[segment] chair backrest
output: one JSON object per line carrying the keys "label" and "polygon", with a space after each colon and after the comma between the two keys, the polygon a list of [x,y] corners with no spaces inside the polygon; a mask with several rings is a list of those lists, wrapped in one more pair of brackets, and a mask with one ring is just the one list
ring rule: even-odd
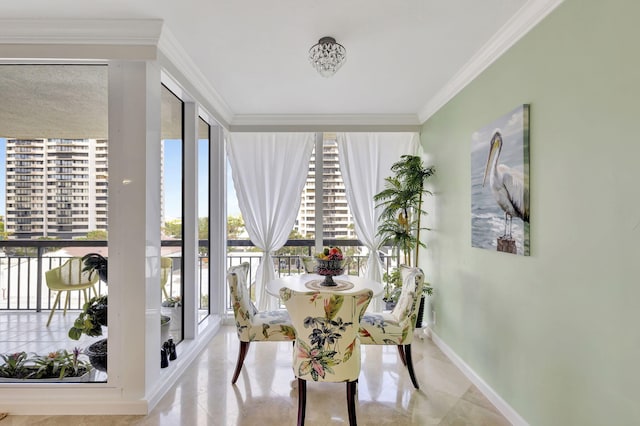
{"label": "chair backrest", "polygon": [[97,273],[90,274],[92,273],[89,271],[83,271],[84,265],[82,258],[78,257],[74,257],[69,259],[60,266],[48,271],[45,273],[47,285],[52,288],[58,289],[62,286],[68,286],[94,284],[98,282],[99,278]]}
{"label": "chair backrest", "polygon": [[315,273],[316,271],[316,261],[314,257],[310,256],[300,256],[300,259],[302,262],[306,273]]}
{"label": "chair backrest", "polygon": [[239,265],[230,267],[227,274],[227,279],[230,291],[230,295],[236,323],[238,330],[238,335],[241,341],[249,341],[248,331],[253,317],[258,311],[250,299],[249,291],[247,283],[250,264],[246,262]]}
{"label": "chair backrest", "polygon": [[409,320],[413,326],[411,329],[415,328],[417,314],[420,300],[422,296],[422,290],[424,283],[424,274],[420,268],[401,265],[400,270],[402,281],[402,290],[396,305],[392,311],[391,314],[398,323]]}
{"label": "chair backrest", "polygon": [[161,271],[161,285],[163,286],[167,283],[168,279],[171,274],[172,266],[172,259],[169,257],[161,257],[160,261]]}
{"label": "chair backrest", "polygon": [[360,321],[372,297],[372,291],[367,289],[353,294],[338,294],[314,291],[308,292],[299,292],[283,287],[280,291],[280,296],[287,309],[296,332],[295,347],[293,357],[293,367],[295,376],[307,380],[333,382],[352,381],[358,378],[360,371],[360,342],[358,336]]}

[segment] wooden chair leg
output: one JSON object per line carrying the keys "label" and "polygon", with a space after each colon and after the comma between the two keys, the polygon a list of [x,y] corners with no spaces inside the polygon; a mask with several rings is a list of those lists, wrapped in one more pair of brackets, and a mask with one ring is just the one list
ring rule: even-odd
{"label": "wooden chair leg", "polygon": [[49,316],[48,321],[46,326],[48,327],[52,318],[53,314],[54,314],[55,310],[60,298],[61,292],[58,292],[56,296],[55,300],[52,306],[51,311]]}
{"label": "wooden chair leg", "polygon": [[406,357],[406,364],[412,382],[415,388],[415,389],[419,389],[419,385],[416,378],[413,366],[412,360],[411,349],[411,345],[409,344],[404,346],[404,350]]}
{"label": "wooden chair leg", "polygon": [[245,342],[241,341],[240,344],[237,362],[235,371],[232,380],[231,384],[235,384],[242,368],[244,360],[246,356],[249,346],[249,342]]}
{"label": "wooden chair leg", "polygon": [[357,387],[357,380],[346,383],[347,389],[347,399],[349,422],[349,426],[357,426],[356,415],[356,406],[355,406]]}
{"label": "wooden chair leg", "polygon": [[303,426],[305,421],[306,407],[306,380],[298,378],[298,411],[297,426]]}
{"label": "wooden chair leg", "polygon": [[407,365],[405,354],[403,347],[403,345],[397,345],[398,350],[400,358],[404,366],[408,366]]}

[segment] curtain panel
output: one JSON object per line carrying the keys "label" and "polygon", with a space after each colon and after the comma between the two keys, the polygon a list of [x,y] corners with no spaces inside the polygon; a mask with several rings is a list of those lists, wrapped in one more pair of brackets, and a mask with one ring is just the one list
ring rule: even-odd
{"label": "curtain panel", "polygon": [[253,244],[264,252],[255,277],[257,306],[259,310],[273,310],[278,308],[278,299],[266,293],[266,283],[276,277],[272,254],[284,245],[292,229],[300,207],[301,195],[309,169],[309,162],[314,145],[314,133],[229,133],[227,142],[228,156],[232,169],[232,177],[237,196],[239,208],[242,214],[247,232]]}
{"label": "curtain panel", "polygon": [[[338,133],[338,143],[340,167],[345,187],[347,201],[355,221],[355,230],[358,237],[367,248],[369,252],[365,277],[382,283],[383,267],[379,254],[383,241],[380,236],[376,235],[380,216],[382,208],[376,207],[373,197],[384,188],[385,178],[391,175],[391,166],[400,159],[401,154],[417,155],[420,146],[418,132],[394,132],[390,133]],[[382,295],[375,298],[370,305],[370,309],[375,312],[383,311]]]}

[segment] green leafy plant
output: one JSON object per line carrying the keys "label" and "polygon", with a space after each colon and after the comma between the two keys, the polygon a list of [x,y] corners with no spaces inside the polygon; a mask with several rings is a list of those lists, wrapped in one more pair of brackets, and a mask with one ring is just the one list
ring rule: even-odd
{"label": "green leafy plant", "polygon": [[0,354],[0,359],[2,357],[3,363],[0,367],[0,377],[11,378],[25,378],[29,375],[30,371],[27,366],[28,358],[27,352],[19,352],[7,354]]}
{"label": "green leafy plant", "polygon": [[401,291],[402,284],[402,280],[400,270],[397,268],[393,268],[390,273],[385,272],[383,275],[383,282],[385,282],[385,294],[384,301],[389,302],[397,302],[397,298],[399,297],[399,290]]}
{"label": "green leafy plant", "polygon": [[56,378],[61,379],[65,377],[79,377],[90,371],[91,368],[89,363],[81,359],[82,350],[76,347],[70,352],[65,349],[58,350],[45,355],[40,355],[34,354],[30,358],[26,352],[20,352],[9,354],[0,354],[3,363],[0,367],[0,377],[16,379],[43,379]]}
{"label": "green leafy plant", "polygon": [[435,173],[434,167],[425,167],[420,156],[403,155],[400,160],[392,165],[391,170],[395,175],[385,178],[385,188],[374,196],[374,201],[383,208],[380,219],[381,223],[378,229],[378,235],[382,237],[386,245],[394,245],[398,250],[399,261],[401,252],[403,256],[402,263],[411,266],[411,253],[415,255],[415,265],[417,265],[419,247],[425,247],[420,238],[420,231],[427,228],[421,228],[421,216],[427,213],[422,209],[423,195],[432,193],[424,188],[425,180]]}
{"label": "green leafy plant", "polygon": [[64,349],[52,352],[47,355],[37,356],[33,359],[35,369],[31,377],[34,378],[51,378],[76,377],[81,376],[90,370],[90,364],[86,361],[80,359],[79,356],[82,352],[77,346],[71,353]]}
{"label": "green leafy plant", "polygon": [[[384,273],[383,277],[383,281],[386,283],[385,288],[385,297],[382,299],[386,302],[397,303],[399,297],[402,291],[402,280],[401,273],[399,268],[393,268],[391,273]],[[422,288],[423,295],[433,295],[433,289],[430,284],[425,282]]]}
{"label": "green leafy plant", "polygon": [[174,296],[166,299],[162,302],[162,306],[165,307],[177,307],[182,306],[182,304],[180,296]]}
{"label": "green leafy plant", "polygon": [[102,327],[107,325],[108,300],[106,295],[95,296],[83,305],[83,310],[76,319],[71,329],[69,330],[68,335],[71,339],[78,340],[82,334],[93,337],[102,335]]}
{"label": "green leafy plant", "polygon": [[89,253],[82,257],[82,260],[84,264],[83,271],[89,272],[89,279],[94,272],[97,273],[101,280],[107,283],[108,262],[107,258],[97,253]]}

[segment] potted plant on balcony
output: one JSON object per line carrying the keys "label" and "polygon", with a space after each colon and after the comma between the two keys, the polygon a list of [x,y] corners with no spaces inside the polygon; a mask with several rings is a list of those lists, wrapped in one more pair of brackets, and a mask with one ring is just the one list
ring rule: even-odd
{"label": "potted plant on balcony", "polygon": [[[374,201],[383,208],[380,218],[381,223],[378,228],[378,235],[382,237],[385,245],[390,245],[396,249],[398,261],[409,266],[418,264],[418,252],[420,247],[427,247],[420,239],[420,231],[428,228],[421,227],[421,216],[427,213],[422,209],[423,195],[432,195],[430,191],[426,190],[424,185],[427,179],[434,174],[435,170],[432,166],[426,167],[420,156],[408,155],[403,155],[400,160],[392,165],[391,170],[394,174],[385,179],[385,188],[374,196]],[[402,284],[399,271],[395,269],[389,274],[385,274],[386,290],[385,301],[395,303],[401,291]],[[432,290],[430,286],[426,286],[430,295]],[[424,307],[424,294],[420,304]]]}
{"label": "potted plant on balcony", "polygon": [[70,352],[65,349],[61,349],[44,355],[40,355],[34,354],[30,356],[25,352],[21,352],[6,354],[0,354],[0,358],[3,362],[0,365],[0,382],[22,380],[35,382],[52,381],[86,381],[91,370],[91,366],[88,362],[81,359],[82,350],[76,347]]}
{"label": "potted plant on balcony", "polygon": [[83,271],[89,271],[89,279],[94,272],[97,273],[101,280],[107,283],[108,274],[108,260],[103,256],[97,253],[89,253],[82,257],[82,260],[85,266],[84,265]]}
{"label": "potted plant on balcony", "polygon": [[[108,300],[106,295],[102,295],[93,297],[83,305],[83,310],[76,319],[71,329],[69,330],[68,335],[71,339],[78,340],[82,334],[93,337],[102,336],[103,332],[102,327],[107,327]],[[107,363],[107,338],[98,341],[86,348],[85,352],[88,356],[91,363],[95,368],[101,371],[106,371]]]}

